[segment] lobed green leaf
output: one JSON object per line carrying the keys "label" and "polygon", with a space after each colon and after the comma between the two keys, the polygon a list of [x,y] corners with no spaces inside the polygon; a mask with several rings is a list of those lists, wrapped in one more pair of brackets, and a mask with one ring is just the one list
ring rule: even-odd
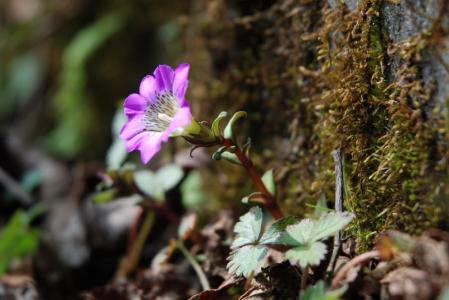
{"label": "lobed green leaf", "polygon": [[329,237],[333,235],[338,231],[341,230],[350,223],[354,216],[354,215],[348,212],[339,213],[335,212],[327,213],[322,214],[319,220],[315,220],[305,219],[297,224],[287,226],[285,235],[281,239],[281,243],[292,246],[306,245]]}
{"label": "lobed green leaf", "polygon": [[341,230],[345,227],[351,222],[354,217],[353,213],[345,212],[340,213],[336,212],[331,213],[323,214],[317,222],[316,222],[312,232],[313,240],[316,241],[327,238],[334,235],[337,231]]}
{"label": "lobed green leaf", "polygon": [[327,248],[325,244],[321,242],[312,242],[314,243],[298,246],[293,248],[289,250],[285,253],[285,257],[293,264],[299,264],[303,269],[308,265],[313,266],[319,264],[324,257],[327,252]]}
{"label": "lobed green leaf", "polygon": [[236,237],[231,245],[231,249],[236,249],[244,245],[257,243],[261,235],[263,223],[263,213],[260,207],[252,207],[249,212],[242,216],[236,224],[234,228],[234,232],[236,233]]}
{"label": "lobed green leaf", "polygon": [[250,277],[251,273],[257,270],[260,266],[263,259],[267,253],[267,248],[261,245],[246,245],[232,252],[229,258],[230,260],[227,266],[229,272],[234,274],[237,276],[242,275],[245,277]]}

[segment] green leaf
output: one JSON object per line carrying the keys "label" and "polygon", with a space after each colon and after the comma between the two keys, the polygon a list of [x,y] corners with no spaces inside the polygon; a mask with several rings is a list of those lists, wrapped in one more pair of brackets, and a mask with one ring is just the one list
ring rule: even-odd
{"label": "green leaf", "polygon": [[258,207],[252,207],[249,212],[242,216],[235,226],[234,229],[236,236],[231,246],[232,252],[228,259],[230,260],[227,266],[230,272],[238,276],[241,275],[247,277],[259,268],[268,250],[264,245],[258,245],[264,223],[262,210]]}
{"label": "green leaf", "polygon": [[106,155],[106,164],[108,169],[110,170],[119,169],[125,160],[128,154],[127,150],[126,149],[126,143],[124,140],[120,139],[115,139],[112,144],[109,148]]}
{"label": "green leaf", "polygon": [[227,116],[227,112],[223,111],[222,111],[213,122],[211,128],[214,135],[215,136],[217,137],[221,136],[221,132],[220,125],[221,121]]}
{"label": "green leaf", "polygon": [[120,109],[117,109],[114,115],[111,128],[112,134],[114,138],[119,138],[119,135],[121,130],[125,123],[126,123],[127,119],[124,113],[124,111],[122,107],[118,108]]}
{"label": "green leaf", "polygon": [[229,272],[234,274],[237,276],[242,275],[246,277],[250,276],[252,272],[256,271],[260,266],[261,262],[268,252],[267,248],[261,245],[246,245],[231,253],[230,258],[229,256],[230,261],[227,266]]}
{"label": "green leaf", "polygon": [[353,214],[346,212],[341,213],[334,212],[323,214],[319,220],[315,221],[316,220],[305,219],[297,224],[287,226],[286,230],[286,234],[282,237],[281,242],[285,244],[293,246],[309,244],[329,237],[333,235],[338,231],[342,229],[352,221]]}
{"label": "green leaf", "polygon": [[244,118],[247,116],[247,113],[243,111],[239,111],[235,113],[234,113],[224,130],[224,138],[227,139],[231,139],[236,145],[237,143],[234,132],[234,126],[235,124],[239,119]]}
{"label": "green leaf", "polygon": [[37,249],[39,238],[39,231],[30,227],[29,225],[30,217],[27,216],[27,212],[21,210],[17,210],[0,233],[0,276],[6,272],[12,260],[25,257],[34,254]]}
{"label": "green leaf", "polygon": [[318,265],[325,255],[327,251],[325,243],[320,242],[314,242],[314,243],[298,246],[293,248],[289,250],[285,253],[285,257],[293,264],[299,264],[303,269],[308,265],[312,266],[314,265]]}
{"label": "green leaf", "polygon": [[146,170],[142,170],[140,171],[134,172],[134,182],[139,189],[145,194],[150,197],[158,201],[163,201],[165,198],[165,192],[163,188],[158,181],[156,176],[153,172]]}
{"label": "green leaf", "polygon": [[281,239],[281,243],[292,246],[304,245],[313,241],[312,232],[316,222],[309,219],[305,219],[300,222],[296,224],[287,226],[286,231]]}
{"label": "green leaf", "polygon": [[316,241],[327,238],[334,235],[337,231],[341,230],[349,224],[353,220],[354,215],[348,212],[344,212],[340,213],[336,212],[331,213],[323,214],[320,218],[316,223],[314,227],[312,235],[313,235],[314,241]]}
{"label": "green leaf", "polygon": [[184,206],[188,210],[196,210],[201,207],[206,201],[206,196],[203,191],[202,184],[202,179],[201,174],[198,170],[193,170],[189,174],[183,182],[180,187],[182,198],[182,202]]}
{"label": "green leaf", "polygon": [[158,170],[156,174],[156,179],[165,191],[167,191],[173,188],[180,182],[184,175],[184,173],[183,169],[179,166],[175,164],[171,164],[163,167]]}
{"label": "green leaf", "polygon": [[262,177],[262,180],[265,185],[270,193],[275,196],[276,190],[275,182],[274,178],[273,169],[269,169],[271,170],[266,171]]}
{"label": "green leaf", "polygon": [[91,199],[93,203],[97,204],[106,203],[112,201],[116,197],[117,193],[118,190],[116,188],[112,188],[104,191],[98,192],[94,194],[93,194]]}
{"label": "green leaf", "polygon": [[119,108],[116,112],[112,121],[111,129],[113,138],[113,143],[109,148],[106,155],[106,164],[109,170],[119,169],[125,160],[128,154],[126,147],[126,142],[119,137],[121,129],[126,122],[126,117],[123,111],[123,108]]}
{"label": "green leaf", "polygon": [[317,265],[324,256],[326,252],[326,245],[318,241],[334,235],[338,231],[344,228],[352,219],[353,215],[347,212],[341,213],[332,212],[334,213],[327,213],[322,215],[320,219],[316,221],[308,219],[304,219],[299,223],[287,226],[283,235],[279,240],[279,242],[294,247],[285,253],[286,258],[290,260],[293,263],[299,263],[303,268],[307,265]]}
{"label": "green leaf", "polygon": [[183,177],[184,173],[182,169],[178,165],[173,164],[162,167],[155,173],[148,170],[144,170],[138,171],[134,173],[134,181],[138,188],[142,191],[148,196],[156,200],[161,201],[165,200],[165,192],[171,189],[177,185]]}
{"label": "green leaf", "polygon": [[261,235],[263,223],[263,213],[260,207],[252,207],[249,212],[242,216],[237,223],[234,228],[234,232],[236,233],[236,237],[231,245],[231,249],[236,249],[244,245],[249,244],[257,243]]}
{"label": "green leaf", "polygon": [[331,291],[326,289],[323,281],[318,281],[315,285],[311,286],[310,286],[303,292],[301,294],[300,300],[339,300],[346,290],[346,286],[343,287],[335,290],[331,290]]}
{"label": "green leaf", "polygon": [[221,154],[221,158],[226,160],[234,164],[241,165],[241,163],[236,154],[228,152],[227,153],[226,151]]}
{"label": "green leaf", "polygon": [[318,218],[325,212],[329,210],[327,204],[326,195],[323,193],[322,193],[315,207],[314,212],[314,216]]}
{"label": "green leaf", "polygon": [[263,235],[260,240],[260,244],[274,244],[279,243],[280,239],[286,228],[289,225],[295,224],[297,221],[296,217],[292,216],[288,216],[275,221]]}
{"label": "green leaf", "polygon": [[449,287],[447,287],[443,289],[440,293],[437,299],[438,300],[449,300]]}

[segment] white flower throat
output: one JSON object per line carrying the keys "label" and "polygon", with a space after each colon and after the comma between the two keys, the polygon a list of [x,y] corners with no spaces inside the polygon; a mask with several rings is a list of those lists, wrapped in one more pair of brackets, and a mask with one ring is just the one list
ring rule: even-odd
{"label": "white flower throat", "polygon": [[166,91],[157,94],[154,103],[149,104],[145,111],[143,120],[145,124],[145,131],[156,132],[162,132],[167,129],[177,112],[179,111],[180,107],[177,97],[173,95],[172,91]]}

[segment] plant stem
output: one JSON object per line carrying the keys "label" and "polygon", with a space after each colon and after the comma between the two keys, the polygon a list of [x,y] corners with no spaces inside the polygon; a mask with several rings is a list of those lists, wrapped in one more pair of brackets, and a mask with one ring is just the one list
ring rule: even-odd
{"label": "plant stem", "polygon": [[155,212],[160,212],[165,215],[165,216],[173,225],[178,226],[180,222],[180,220],[177,214],[164,202],[160,203],[152,203],[150,206],[151,210]]}
{"label": "plant stem", "polygon": [[206,276],[201,267],[195,259],[191,254],[188,249],[184,246],[183,242],[179,240],[178,242],[177,240],[177,246],[189,262],[196,273],[200,281],[203,290],[207,290],[211,289],[210,285]]}
{"label": "plant stem", "polygon": [[166,218],[175,225],[179,225],[180,221],[180,219],[178,215],[168,206],[166,202],[162,202],[158,203],[153,199],[149,197],[141,190],[136,186],[134,186],[134,191],[145,199],[145,205],[149,208],[154,212],[160,212],[165,215]]}
{"label": "plant stem", "polygon": [[311,266],[307,265],[306,266],[303,270],[303,272],[301,278],[301,289],[302,291],[306,289],[307,283],[307,279],[310,267]]}
{"label": "plant stem", "polygon": [[252,162],[243,152],[240,147],[234,144],[232,140],[227,139],[222,143],[226,146],[235,146],[236,148],[235,153],[242,165],[247,171],[251,179],[257,188],[264,196],[266,206],[269,211],[273,217],[273,218],[278,219],[282,218],[284,215],[280,208],[276,202],[273,196],[268,190],[262,180],[260,176],[254,166]]}
{"label": "plant stem", "polygon": [[115,278],[118,279],[126,277],[129,273],[135,269],[138,263],[145,242],[147,238],[153,224],[154,220],[154,213],[151,211],[147,211],[145,219],[138,233],[137,237],[129,237],[134,239],[131,245],[127,255],[122,261],[118,270],[116,274]]}

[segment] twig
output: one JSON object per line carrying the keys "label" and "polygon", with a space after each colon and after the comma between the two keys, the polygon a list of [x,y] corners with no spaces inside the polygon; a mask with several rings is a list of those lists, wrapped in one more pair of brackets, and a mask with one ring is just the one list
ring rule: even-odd
{"label": "twig", "polygon": [[355,267],[360,264],[365,263],[368,261],[379,257],[379,252],[376,250],[368,252],[367,252],[355,257],[342,267],[338,272],[332,281],[331,288],[333,289],[337,288],[340,284],[340,283],[345,277],[349,270],[353,269]]}
{"label": "twig", "polygon": [[[335,166],[336,179],[335,196],[335,212],[339,213],[343,212],[343,197],[344,193],[343,174],[343,167],[341,155],[341,151],[339,148],[332,151],[332,155],[334,160]],[[334,272],[338,255],[341,245],[341,232],[337,231],[334,237],[334,241],[331,259],[329,265],[331,269],[330,270],[331,275]]]}
{"label": "twig", "polygon": [[154,220],[154,213],[151,211],[147,211],[145,220],[142,225],[136,238],[135,239],[127,256],[123,259],[117,272],[115,278],[118,279],[126,277],[130,272],[134,270],[137,265],[144,245],[153,224]]}
{"label": "twig", "polygon": [[17,197],[18,200],[24,205],[30,205],[33,201],[33,199],[31,195],[23,189],[19,183],[12,177],[2,168],[0,166],[0,183],[4,185],[7,190]]}
{"label": "twig", "polygon": [[206,276],[201,267],[192,255],[184,245],[182,241],[178,240],[176,244],[178,248],[183,254],[189,262],[196,273],[200,281],[203,290],[207,290],[211,289],[210,285]]}
{"label": "twig", "polygon": [[139,211],[136,214],[129,230],[128,239],[127,252],[127,256],[129,256],[132,251],[132,249],[138,236],[139,230],[139,226],[142,220],[145,216],[146,210],[143,206],[138,206]]}
{"label": "twig", "polygon": [[256,290],[256,286],[253,286],[249,288],[238,298],[238,300],[242,300],[246,298],[255,290]]}

